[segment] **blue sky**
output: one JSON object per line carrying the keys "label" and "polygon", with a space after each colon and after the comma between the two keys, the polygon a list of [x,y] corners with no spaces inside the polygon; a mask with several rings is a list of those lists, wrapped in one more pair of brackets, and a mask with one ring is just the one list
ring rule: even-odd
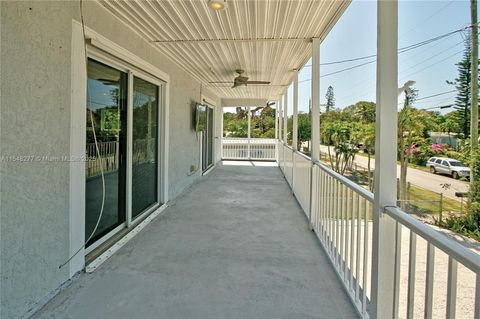
{"label": "blue sky", "polygon": [[[419,94],[418,99],[436,94],[454,90],[454,86],[446,84],[446,80],[454,80],[457,75],[457,68],[454,64],[461,60],[464,46],[461,32],[446,38],[404,53],[399,54],[399,86],[408,80],[415,80]],[[467,26],[470,22],[470,1],[399,1],[399,48],[430,39]],[[364,1],[354,0],[347,10],[321,45],[321,63],[329,62],[376,54],[376,1]],[[352,70],[321,78],[321,103],[325,104],[325,95],[329,85],[333,86],[336,100],[335,107],[342,108],[361,100],[375,101],[375,62]],[[435,97],[420,100],[414,105],[420,109],[453,103],[455,93],[449,93]],[[311,83],[308,81],[299,83],[299,111],[308,111],[308,102],[310,97]],[[368,59],[349,63],[321,66],[321,75],[333,72],[369,61]],[[304,67],[299,75],[299,81],[311,79],[311,67]],[[293,92],[290,86],[289,93],[289,114],[292,114]]]}

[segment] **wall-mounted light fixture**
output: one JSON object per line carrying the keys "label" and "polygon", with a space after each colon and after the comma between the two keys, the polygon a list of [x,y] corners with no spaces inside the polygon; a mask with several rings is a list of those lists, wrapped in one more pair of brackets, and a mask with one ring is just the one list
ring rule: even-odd
{"label": "wall-mounted light fixture", "polygon": [[226,8],[226,0],[209,0],[208,3],[209,7],[214,10],[222,10]]}

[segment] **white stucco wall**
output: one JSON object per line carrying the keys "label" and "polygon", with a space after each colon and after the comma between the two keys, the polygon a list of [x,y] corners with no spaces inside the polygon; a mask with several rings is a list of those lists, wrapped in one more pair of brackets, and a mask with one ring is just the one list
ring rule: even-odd
{"label": "white stucco wall", "polygon": [[[15,318],[24,314],[69,278],[68,267],[59,270],[59,265],[67,259],[69,254],[69,163],[41,161],[10,162],[4,157],[22,155],[61,156],[68,155],[70,150],[71,84],[71,55],[72,19],[80,21],[79,5],[77,1],[51,2],[36,1],[30,2],[3,2],[1,4],[1,50],[0,54],[1,80],[0,154],[4,158],[0,165],[0,197],[1,318]],[[199,165],[199,141],[192,129],[192,103],[200,100],[200,94],[207,96],[220,106],[220,100],[205,88],[200,93],[200,84],[148,43],[99,5],[91,1],[84,1],[84,18],[87,26],[170,75],[170,124],[169,197],[174,198],[201,176],[201,172],[189,175],[191,164]]]}

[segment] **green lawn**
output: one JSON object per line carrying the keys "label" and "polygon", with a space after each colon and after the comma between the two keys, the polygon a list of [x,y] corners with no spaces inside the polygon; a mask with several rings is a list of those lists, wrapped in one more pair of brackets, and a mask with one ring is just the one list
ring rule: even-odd
{"label": "green lawn", "polygon": [[[422,212],[438,217],[439,214],[440,196],[439,194],[428,190],[411,185],[410,196],[411,204],[419,208]],[[462,209],[461,206],[461,202],[444,196],[443,199],[443,214],[460,213]]]}
{"label": "green lawn", "polygon": [[[440,206],[440,194],[426,189],[411,185],[410,192],[410,197],[411,205],[418,210],[417,212],[431,215],[434,217],[438,218]],[[444,196],[442,206],[443,215],[445,216],[451,213],[459,213],[462,211],[461,202]],[[366,171],[360,170],[345,177],[366,188],[368,187]],[[326,166],[330,167],[330,163],[323,157],[322,161]]]}

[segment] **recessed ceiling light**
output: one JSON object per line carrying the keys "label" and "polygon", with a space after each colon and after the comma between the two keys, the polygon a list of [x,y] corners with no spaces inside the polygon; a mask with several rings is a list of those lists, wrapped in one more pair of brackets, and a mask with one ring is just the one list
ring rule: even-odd
{"label": "recessed ceiling light", "polygon": [[209,0],[208,3],[208,4],[211,9],[218,10],[222,10],[226,8],[226,0]]}

